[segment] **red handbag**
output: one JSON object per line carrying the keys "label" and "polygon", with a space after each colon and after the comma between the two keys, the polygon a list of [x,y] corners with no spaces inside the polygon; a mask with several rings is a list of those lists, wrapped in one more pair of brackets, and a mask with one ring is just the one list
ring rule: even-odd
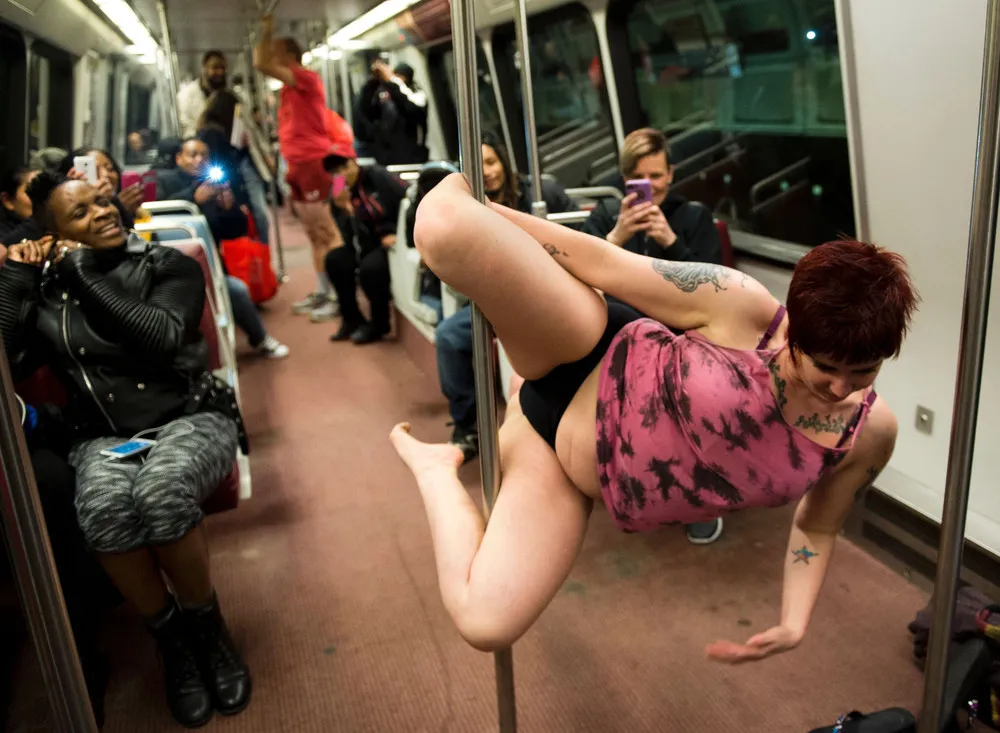
{"label": "red handbag", "polygon": [[248,287],[251,299],[256,304],[263,303],[274,297],[278,289],[278,280],[271,266],[271,257],[269,248],[257,240],[258,234],[253,217],[248,217],[248,236],[229,240],[224,240],[221,244],[222,256],[228,273],[245,283]]}

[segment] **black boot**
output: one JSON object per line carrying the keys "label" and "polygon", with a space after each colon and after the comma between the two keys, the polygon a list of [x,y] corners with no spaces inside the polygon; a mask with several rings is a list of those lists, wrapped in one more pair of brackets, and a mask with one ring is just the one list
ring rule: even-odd
{"label": "black boot", "polygon": [[185,727],[192,728],[203,726],[211,719],[213,712],[211,697],[203,679],[195,652],[194,640],[189,634],[185,617],[172,599],[170,605],[146,623],[150,632],[156,640],[163,666],[168,706],[175,720]]}
{"label": "black boot", "polygon": [[342,321],[341,325],[338,331],[330,337],[330,340],[335,342],[348,340],[352,338],[352,334],[361,328],[367,325],[367,321],[362,317],[349,319],[345,317]]}
{"label": "black boot", "polygon": [[357,345],[362,345],[381,341],[385,333],[372,322],[368,322],[354,331],[350,336],[353,343]]}
{"label": "black boot", "polygon": [[205,679],[211,692],[216,711],[224,715],[234,715],[244,710],[249,705],[252,689],[252,681],[249,670],[236,649],[227,629],[216,598],[212,603],[206,606],[185,611],[198,644],[197,651]]}

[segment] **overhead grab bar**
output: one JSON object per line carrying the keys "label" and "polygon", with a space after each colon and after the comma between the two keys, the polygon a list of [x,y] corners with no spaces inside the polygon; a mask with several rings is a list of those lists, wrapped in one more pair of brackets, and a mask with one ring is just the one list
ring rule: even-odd
{"label": "overhead grab bar", "polygon": [[987,333],[987,324],[1000,194],[1000,149],[998,117],[1000,102],[1000,3],[989,2],[987,8],[976,163],[971,214],[971,224],[965,278],[965,288],[957,379],[933,601],[923,700],[918,728],[919,733],[937,733],[951,712],[943,709],[958,581],[961,568],[977,420]]}
{"label": "overhead grab bar", "polygon": [[[480,202],[486,203],[482,164],[481,127],[479,109],[474,0],[452,0],[450,4],[452,36],[456,76],[456,92],[459,117],[460,167],[470,182],[473,194]],[[478,428],[480,436],[480,463],[485,514],[488,523],[500,486],[500,470],[497,419],[496,387],[497,357],[493,347],[493,329],[474,302],[471,308],[473,339],[473,361],[476,391]],[[499,727],[500,733],[515,733],[517,729],[512,651],[508,648],[494,652]]]}

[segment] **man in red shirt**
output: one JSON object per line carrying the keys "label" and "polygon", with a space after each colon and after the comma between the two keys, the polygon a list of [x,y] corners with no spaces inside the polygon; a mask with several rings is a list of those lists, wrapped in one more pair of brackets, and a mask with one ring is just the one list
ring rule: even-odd
{"label": "man in red shirt", "polygon": [[286,180],[291,191],[290,198],[310,240],[317,279],[317,290],[293,306],[297,313],[309,312],[313,321],[329,320],[337,315],[337,306],[334,294],[324,272],[324,260],[328,251],[344,245],[344,240],[332,216],[329,203],[332,192],[333,177],[324,169],[324,160],[330,153],[332,141],[323,83],[318,74],[301,66],[302,49],[293,38],[272,39],[273,23],[271,16],[262,18],[260,36],[254,52],[254,67],[262,73],[283,83],[278,112],[278,135],[281,153],[288,165]]}

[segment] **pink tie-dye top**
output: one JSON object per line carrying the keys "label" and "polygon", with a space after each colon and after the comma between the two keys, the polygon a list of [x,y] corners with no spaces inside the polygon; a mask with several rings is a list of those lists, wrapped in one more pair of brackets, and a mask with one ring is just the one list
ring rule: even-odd
{"label": "pink tie-dye top", "polygon": [[826,470],[838,464],[848,452],[877,395],[870,391],[835,449],[823,447],[787,424],[772,390],[769,365],[781,349],[765,349],[785,314],[782,307],[756,350],[743,350],[717,346],[695,331],[678,336],[658,322],[644,318],[630,323],[617,334],[600,369],[596,426],[598,466],[604,500],[616,524],[624,531],[648,531],[664,525],[708,521],[728,512],[746,508],[779,506],[801,498]]}

